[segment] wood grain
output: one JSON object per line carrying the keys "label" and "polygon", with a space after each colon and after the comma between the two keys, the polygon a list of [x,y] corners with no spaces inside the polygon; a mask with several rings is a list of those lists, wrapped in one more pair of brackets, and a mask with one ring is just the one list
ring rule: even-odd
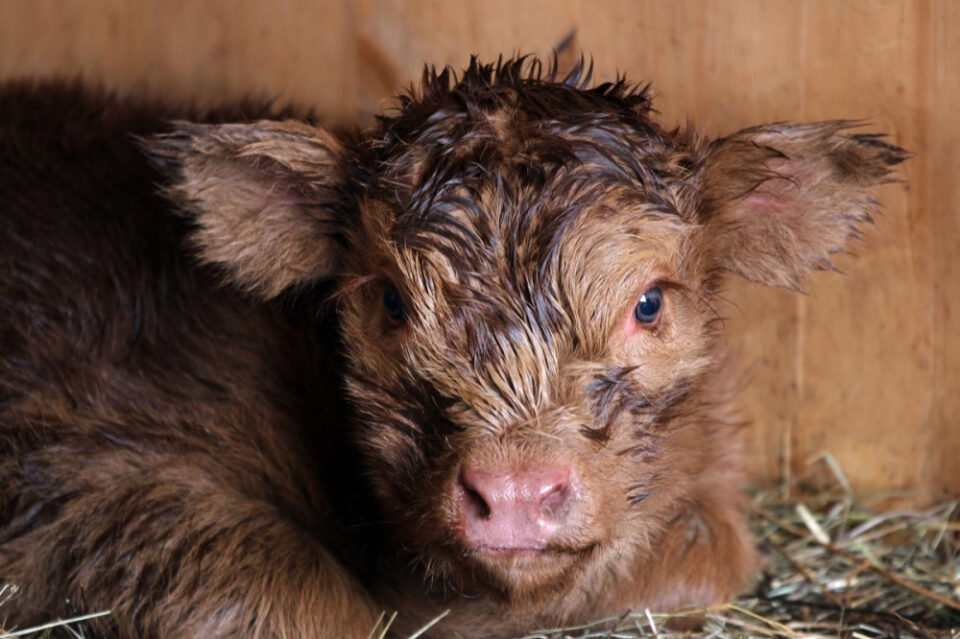
{"label": "wood grain", "polygon": [[960,491],[960,191],[960,2],[925,0],[788,1],[740,0],[735,2],[542,0],[436,1],[365,0],[261,2],[245,1],[1,0],[0,5],[0,77],[81,75],[119,90],[202,102],[255,94],[312,105],[330,123],[365,125],[399,91],[417,78],[425,62],[463,67],[472,52],[488,59],[518,51],[545,54],[573,31],[573,45],[593,56],[601,80],[624,71],[631,79],[653,81],[664,122],[674,125],[692,119],[713,136],[765,121],[863,118],[918,154],[903,170],[907,184],[885,186],[879,194],[885,213],[857,251],[862,257],[837,261],[846,275],[817,275],[803,297],[735,282],[726,291],[724,308],[731,344],[748,372],[743,407],[753,423],[747,434],[753,474],[760,478],[798,476],[822,450],[834,454],[858,490],[909,489],[923,500]]}

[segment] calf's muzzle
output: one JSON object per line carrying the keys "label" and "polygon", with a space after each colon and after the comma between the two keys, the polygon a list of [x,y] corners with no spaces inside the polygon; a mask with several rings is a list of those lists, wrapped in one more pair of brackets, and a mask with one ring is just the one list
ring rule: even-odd
{"label": "calf's muzzle", "polygon": [[570,466],[529,466],[521,468],[479,468],[464,464],[454,485],[454,499],[463,540],[471,548],[486,553],[497,554],[528,551],[541,551],[547,548],[555,533],[563,527],[579,499],[578,480]]}

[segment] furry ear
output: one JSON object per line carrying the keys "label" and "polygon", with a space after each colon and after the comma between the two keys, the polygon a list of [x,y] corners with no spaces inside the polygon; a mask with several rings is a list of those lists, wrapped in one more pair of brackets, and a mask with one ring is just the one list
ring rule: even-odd
{"label": "furry ear", "polygon": [[843,251],[850,240],[859,235],[858,224],[869,220],[876,203],[867,192],[867,188],[891,181],[891,167],[909,158],[907,151],[881,140],[879,135],[844,133],[853,123],[842,121],[807,124],[770,124],[748,129],[709,144],[704,151],[699,178],[700,216],[705,242],[717,265],[755,282],[798,289],[809,271],[831,268],[830,255]]}
{"label": "furry ear", "polygon": [[342,241],[339,206],[345,177],[342,160],[345,152],[340,142],[324,130],[296,122],[263,121],[246,124],[202,125],[176,121],[173,132],[144,140],[144,146],[157,165],[172,179],[164,194],[195,218],[196,226],[191,239],[203,260],[222,265],[237,284],[264,297],[273,297],[292,285],[331,276],[341,260]]}

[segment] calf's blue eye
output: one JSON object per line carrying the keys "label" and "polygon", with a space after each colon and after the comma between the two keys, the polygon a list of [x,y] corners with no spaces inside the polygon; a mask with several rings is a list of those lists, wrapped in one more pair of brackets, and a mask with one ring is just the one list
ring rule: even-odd
{"label": "calf's blue eye", "polygon": [[406,306],[402,298],[396,289],[390,285],[384,285],[382,292],[382,303],[386,313],[391,320],[398,323],[404,322],[408,315]]}
{"label": "calf's blue eye", "polygon": [[647,324],[652,323],[656,320],[660,313],[663,301],[660,287],[653,287],[642,295],[635,309],[634,314],[635,318],[638,322]]}

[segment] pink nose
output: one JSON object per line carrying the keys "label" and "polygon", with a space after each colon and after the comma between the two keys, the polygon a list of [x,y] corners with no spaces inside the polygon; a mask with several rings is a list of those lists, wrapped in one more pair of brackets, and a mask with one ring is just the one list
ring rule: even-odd
{"label": "pink nose", "polygon": [[479,469],[464,465],[454,487],[455,499],[465,541],[473,548],[496,551],[523,550],[543,550],[557,529],[563,525],[578,495],[574,475],[570,467],[527,467],[520,469]]}

